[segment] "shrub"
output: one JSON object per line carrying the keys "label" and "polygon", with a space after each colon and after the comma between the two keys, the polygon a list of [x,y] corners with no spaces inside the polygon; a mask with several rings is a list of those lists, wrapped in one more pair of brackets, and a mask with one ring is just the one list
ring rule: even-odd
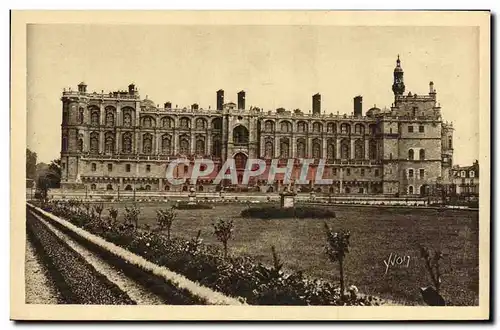
{"label": "shrub", "polygon": [[131,224],[135,226],[136,229],[138,227],[138,223],[140,211],[140,209],[134,205],[135,206],[129,207],[125,207],[125,213],[124,215],[125,223]]}
{"label": "shrub", "polygon": [[118,210],[113,207],[112,207],[108,209],[109,214],[112,220],[112,224],[115,225],[117,223],[118,211]]}
{"label": "shrub", "polygon": [[158,229],[161,231],[167,230],[167,238],[170,240],[171,227],[176,216],[176,213],[175,213],[173,208],[169,209],[163,210],[157,210],[157,219],[156,217]]}
{"label": "shrub", "polygon": [[344,298],[345,289],[344,280],[344,269],[343,269],[345,254],[349,252],[349,246],[350,232],[348,231],[342,230],[338,232],[333,232],[330,228],[326,222],[324,223],[327,239],[326,252],[329,258],[333,263],[337,262],[339,263],[340,283],[341,294],[341,298]]}
{"label": "shrub", "polygon": [[328,209],[321,207],[313,207],[303,206],[287,208],[282,208],[274,206],[265,206],[263,207],[253,207],[242,210],[241,215],[242,217],[253,218],[269,219],[292,218],[301,218],[299,219],[308,218],[318,218],[322,219],[327,218],[335,218],[335,213]]}
{"label": "shrub", "polygon": [[227,247],[229,239],[231,239],[234,228],[234,225],[232,220],[225,220],[220,218],[215,222],[217,223],[212,224],[212,225],[214,229],[214,234],[217,238],[223,245],[224,251],[224,258],[227,258],[228,252],[228,247]]}
{"label": "shrub", "polygon": [[93,208],[93,209],[97,214],[99,220],[101,219],[101,215],[104,209],[104,207],[103,203],[100,203],[96,204]]}
{"label": "shrub", "polygon": [[179,202],[172,208],[180,210],[186,210],[205,209],[213,209],[213,206],[208,204],[195,203],[190,204],[187,202]]}

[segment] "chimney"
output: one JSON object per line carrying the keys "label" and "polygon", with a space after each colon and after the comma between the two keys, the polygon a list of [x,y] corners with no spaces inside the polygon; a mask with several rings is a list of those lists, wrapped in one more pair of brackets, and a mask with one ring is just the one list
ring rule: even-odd
{"label": "chimney", "polygon": [[164,104],[164,108],[167,109],[171,109],[172,107],[172,106],[171,102],[167,102]]}
{"label": "chimney", "polygon": [[318,92],[317,94],[313,95],[312,100],[312,111],[313,115],[318,114],[318,116],[321,112],[321,96]]}
{"label": "chimney", "polygon": [[246,96],[245,91],[241,90],[243,91],[238,92],[237,96],[238,101],[237,102],[238,110],[244,110],[245,108],[245,98]]}
{"label": "chimney", "polygon": [[223,110],[224,100],[224,91],[221,89],[217,91],[217,100],[216,104],[217,106],[217,110]]}
{"label": "chimney", "polygon": [[191,106],[191,110],[198,110],[199,107],[198,104],[194,103],[196,104],[192,104]]}
{"label": "chimney", "polygon": [[362,96],[358,96],[354,97],[354,116],[357,117],[362,117]]}
{"label": "chimney", "polygon": [[133,83],[129,85],[128,88],[128,93],[133,96],[134,94],[135,96],[135,86]]}

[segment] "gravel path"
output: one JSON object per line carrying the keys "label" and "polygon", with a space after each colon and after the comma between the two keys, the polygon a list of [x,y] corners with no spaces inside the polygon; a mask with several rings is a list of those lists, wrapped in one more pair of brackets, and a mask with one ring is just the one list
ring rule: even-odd
{"label": "gravel path", "polygon": [[25,262],[25,300],[27,304],[59,304],[62,298],[54,283],[50,278],[47,271],[36,255],[36,252],[31,242],[28,238],[26,241]]}

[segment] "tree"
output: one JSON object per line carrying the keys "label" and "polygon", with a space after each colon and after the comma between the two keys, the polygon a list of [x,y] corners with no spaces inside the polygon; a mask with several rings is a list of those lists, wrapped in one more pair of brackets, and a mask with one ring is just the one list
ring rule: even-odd
{"label": "tree", "polygon": [[224,258],[227,258],[228,254],[228,242],[232,235],[234,227],[233,222],[232,220],[228,220],[220,219],[220,218],[215,222],[217,223],[212,224],[212,225],[214,229],[214,234],[217,238],[223,245],[224,251]]}
{"label": "tree", "polygon": [[171,209],[161,210],[157,210],[157,222],[158,228],[160,231],[167,230],[167,236],[168,240],[170,240],[171,234],[171,229],[173,222],[174,221],[176,217],[176,213],[174,212],[174,208],[172,207]]}
{"label": "tree", "polygon": [[28,149],[26,149],[26,178],[32,179],[36,179],[36,173],[37,155],[36,153],[31,151]]}
{"label": "tree", "polygon": [[51,183],[51,188],[56,188],[60,187],[61,175],[61,160],[59,159],[54,159],[56,160],[52,160],[50,164],[48,169],[49,173],[48,175]]}
{"label": "tree", "polygon": [[331,262],[336,263],[334,262],[339,262],[340,281],[341,291],[341,297],[343,300],[345,292],[344,271],[343,267],[345,255],[349,252],[349,246],[350,232],[345,230],[341,230],[337,232],[332,231],[326,222],[324,224],[327,237],[327,241],[326,252]]}

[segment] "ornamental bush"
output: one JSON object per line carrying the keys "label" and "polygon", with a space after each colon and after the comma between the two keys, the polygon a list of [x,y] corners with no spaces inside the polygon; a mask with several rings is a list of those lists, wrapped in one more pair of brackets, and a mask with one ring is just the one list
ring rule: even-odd
{"label": "ornamental bush", "polygon": [[297,218],[301,219],[306,218],[324,219],[335,218],[335,212],[323,207],[300,206],[288,208],[282,208],[275,206],[265,206],[261,207],[250,207],[241,211],[241,217],[251,218],[270,219],[293,218]]}

